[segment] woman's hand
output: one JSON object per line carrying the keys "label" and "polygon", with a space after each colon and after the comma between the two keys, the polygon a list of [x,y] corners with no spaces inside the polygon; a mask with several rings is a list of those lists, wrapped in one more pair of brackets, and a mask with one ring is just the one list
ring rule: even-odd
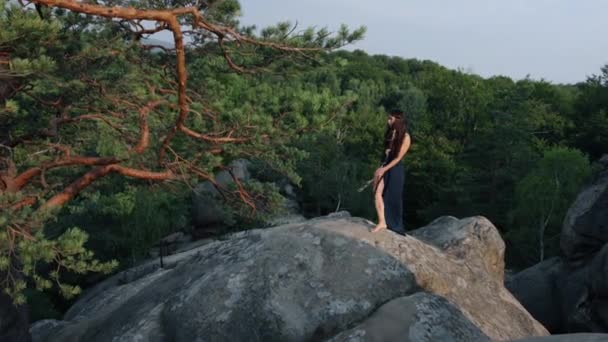
{"label": "woman's hand", "polygon": [[380,167],[375,171],[374,178],[378,183],[381,178],[382,178],[384,174],[387,170],[384,167]]}

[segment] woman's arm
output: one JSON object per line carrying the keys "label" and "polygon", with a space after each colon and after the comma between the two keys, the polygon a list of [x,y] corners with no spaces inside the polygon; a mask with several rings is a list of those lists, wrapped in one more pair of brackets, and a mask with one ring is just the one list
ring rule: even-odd
{"label": "woman's arm", "polygon": [[402,144],[398,154],[396,158],[393,159],[390,163],[383,167],[382,168],[384,172],[388,171],[391,168],[397,164],[404,156],[407,152],[410,146],[411,142],[409,134],[406,133]]}

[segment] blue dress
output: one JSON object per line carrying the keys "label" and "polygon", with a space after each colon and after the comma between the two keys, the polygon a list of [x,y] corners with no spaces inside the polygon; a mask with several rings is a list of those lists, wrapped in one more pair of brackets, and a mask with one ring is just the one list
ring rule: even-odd
{"label": "blue dress", "polygon": [[[383,177],[384,183],[384,188],[382,193],[384,204],[384,213],[386,222],[388,229],[400,234],[405,234],[403,203],[403,191],[405,179],[405,175],[403,161],[399,161],[395,166],[386,171]],[[387,161],[382,165],[386,165],[393,159],[390,154],[386,159]]]}

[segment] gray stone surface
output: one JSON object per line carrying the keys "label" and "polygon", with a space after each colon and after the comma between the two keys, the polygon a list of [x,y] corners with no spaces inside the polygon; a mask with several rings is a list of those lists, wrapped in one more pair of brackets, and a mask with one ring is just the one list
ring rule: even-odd
{"label": "gray stone surface", "polygon": [[468,342],[472,341],[481,342],[490,340],[481,330],[474,325],[454,306],[442,297],[421,292],[410,296],[397,298],[380,307],[374,314],[356,327],[340,334],[331,339],[330,342],[369,342],[392,341],[415,342],[436,342],[441,341]]}
{"label": "gray stone surface", "polygon": [[[486,219],[481,217],[476,217],[460,220],[451,216],[444,216],[436,219],[426,226],[407,233],[425,242],[441,249],[446,253],[459,259],[466,260],[468,264],[473,265],[487,272],[495,279],[502,281],[504,280],[504,251],[505,247],[504,242],[496,228]],[[485,246],[481,245],[483,242]]]}
{"label": "gray stone surface", "polygon": [[572,332],[573,331],[608,332],[608,244],[606,244],[602,250],[598,253],[587,267],[583,268],[584,272],[584,278],[580,283],[582,284],[576,304],[567,311]]}
{"label": "gray stone surface", "polygon": [[[61,329],[51,331],[44,341],[177,341],[304,341],[329,339],[388,310],[384,305],[400,298],[411,298],[395,302],[412,301],[420,321],[410,328],[425,338],[435,336],[424,332],[430,320],[436,323],[437,334],[460,336],[474,333],[473,326],[490,339],[503,340],[548,334],[546,330],[525,310],[503,286],[501,264],[505,248],[495,228],[486,218],[449,219],[443,233],[454,237],[442,236],[438,221],[429,228],[434,232],[425,235],[426,243],[413,236],[401,236],[388,231],[373,234],[368,231],[373,226],[362,219],[341,212],[329,216],[275,228],[243,232],[167,258],[168,268],[160,269],[155,263],[148,263],[113,277],[87,292],[66,314]],[[433,316],[433,309],[442,314]]]}
{"label": "gray stone surface", "polygon": [[562,228],[560,244],[564,257],[548,260],[523,271],[510,278],[506,285],[531,314],[553,333],[580,332],[608,332],[608,154],[600,162],[605,168],[592,183],[581,191],[567,212]]}
{"label": "gray stone surface", "polygon": [[608,334],[584,333],[578,333],[576,334],[562,334],[549,336],[537,337],[533,337],[521,339],[512,342],[608,342]]}
{"label": "gray stone surface", "polygon": [[[205,227],[217,225],[221,225],[225,221],[221,208],[222,208],[218,190],[208,181],[198,184],[194,191],[195,193],[192,199],[192,216],[193,224],[198,227]],[[248,170],[249,161],[242,159],[237,159],[230,163],[229,167],[236,178],[240,181],[244,182],[250,179],[250,173]],[[222,170],[215,176],[215,180],[220,187],[225,187],[235,182],[228,171]]]}
{"label": "gray stone surface", "polygon": [[560,240],[560,246],[566,260],[574,266],[585,264],[588,260],[608,242],[608,173],[601,176],[579,194],[576,199],[567,212],[562,229]]}
{"label": "gray stone surface", "polygon": [[31,325],[29,331],[32,337],[32,341],[45,341],[49,335],[53,335],[53,332],[58,331],[66,325],[66,321],[60,321],[52,319],[41,320],[36,322]]}
{"label": "gray stone surface", "polygon": [[560,293],[556,286],[558,277],[562,271],[563,265],[561,259],[556,257],[544,261],[519,273],[505,282],[505,285],[512,293],[517,294],[517,298],[522,305],[541,323],[550,331],[559,331],[564,324],[560,301],[547,299],[552,298],[560,298]]}

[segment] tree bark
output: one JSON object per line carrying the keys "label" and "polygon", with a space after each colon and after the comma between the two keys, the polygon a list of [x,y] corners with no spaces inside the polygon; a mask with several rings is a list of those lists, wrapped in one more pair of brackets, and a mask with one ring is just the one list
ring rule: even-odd
{"label": "tree bark", "polygon": [[540,261],[541,263],[544,259],[544,238],[546,225],[544,220],[542,218],[541,221],[539,229],[539,245],[540,257]]}

